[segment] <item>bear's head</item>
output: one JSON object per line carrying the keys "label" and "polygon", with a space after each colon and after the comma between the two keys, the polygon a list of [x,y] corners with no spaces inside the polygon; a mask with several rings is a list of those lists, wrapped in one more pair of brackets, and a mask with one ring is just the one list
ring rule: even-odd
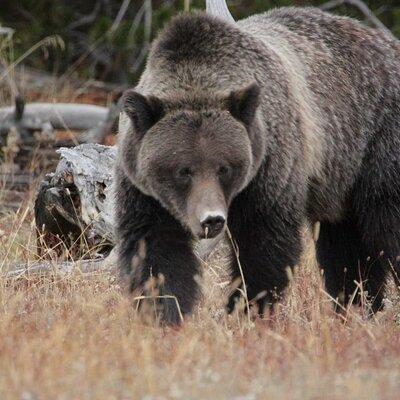
{"label": "bear's head", "polygon": [[119,144],[120,160],[123,170],[132,183],[144,193],[156,199],[197,238],[212,238],[221,233],[226,225],[229,206],[232,200],[249,182],[254,176],[261,162],[263,145],[259,140],[260,120],[257,115],[259,99],[259,87],[255,82],[245,87],[217,97],[218,101],[207,99],[193,101],[172,96],[163,98],[142,95],[131,89],[124,94],[123,109],[120,119],[120,139]]}

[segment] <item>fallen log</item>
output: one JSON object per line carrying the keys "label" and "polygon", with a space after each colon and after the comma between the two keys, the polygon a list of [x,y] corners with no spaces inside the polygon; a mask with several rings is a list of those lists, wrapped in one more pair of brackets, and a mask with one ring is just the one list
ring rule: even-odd
{"label": "fallen log", "polygon": [[107,120],[109,111],[107,107],[85,104],[61,103],[28,103],[23,108],[21,116],[16,115],[16,108],[13,106],[0,108],[0,122],[1,132],[9,131],[11,126],[18,121],[18,125],[29,130],[41,130],[44,123],[50,123],[53,129],[84,130],[92,129],[99,126]]}
{"label": "fallen log", "polygon": [[108,135],[115,133],[114,126],[121,108],[119,104],[111,104],[109,108],[90,104],[72,103],[33,103],[25,105],[23,97],[17,96],[14,107],[0,107],[0,149],[1,153],[7,153],[11,144],[11,152],[20,155],[18,149],[29,148],[28,153],[35,151],[38,147],[47,148],[56,143],[58,148],[62,146],[61,140],[67,142],[66,147],[83,143],[104,143]]}
{"label": "fallen log", "polygon": [[[98,143],[107,142],[112,143],[111,137],[115,132],[115,124],[119,111],[119,105],[112,105],[108,108],[86,104],[69,104],[38,103],[25,105],[24,100],[17,96],[14,107],[6,107],[0,108],[0,166],[0,189],[19,192],[15,199],[7,197],[5,202],[0,202],[0,208],[13,208],[18,207],[18,199],[25,196],[31,184],[43,173],[54,170],[59,160],[55,150],[61,147],[71,147],[83,143]],[[24,173],[24,182],[19,182],[19,177]]]}
{"label": "fallen log", "polygon": [[[38,246],[39,254],[43,254],[42,247],[49,248],[56,246],[57,242],[62,241],[63,245],[60,249],[67,248],[69,252],[78,255],[87,252],[92,248],[98,253],[103,254],[110,250],[114,241],[112,220],[113,204],[111,192],[112,173],[116,155],[116,148],[93,144],[83,144],[73,148],[62,148],[58,150],[60,161],[55,172],[46,176],[45,180],[40,185],[35,203],[35,216],[38,233]],[[82,238],[86,246],[82,249]]]}
{"label": "fallen log", "polygon": [[115,259],[113,256],[109,257],[96,259],[85,260],[81,260],[74,262],[60,262],[60,263],[49,261],[27,264],[22,264],[16,265],[3,275],[3,277],[16,279],[25,278],[45,276],[51,274],[55,276],[68,276],[77,273],[84,275],[91,275],[97,273],[115,273]]}

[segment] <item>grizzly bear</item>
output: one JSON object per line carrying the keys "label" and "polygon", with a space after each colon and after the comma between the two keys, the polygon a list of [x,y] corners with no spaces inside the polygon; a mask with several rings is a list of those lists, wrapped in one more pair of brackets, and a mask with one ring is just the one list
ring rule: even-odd
{"label": "grizzly bear", "polygon": [[[316,255],[323,271],[327,290],[331,297],[345,306],[349,300],[361,302],[357,285],[362,284],[373,312],[381,309],[386,278],[391,269],[399,270],[397,258],[400,253],[400,47],[396,40],[346,17],[334,16],[312,8],[281,8],[231,24],[201,12],[176,17],[152,44],[146,68],[137,87],[126,92],[120,120],[119,153],[116,168],[116,236],[118,240],[119,266],[132,291],[146,294],[150,277],[160,277],[158,304],[162,321],[167,324],[178,324],[181,316],[190,313],[200,293],[197,277],[201,275],[201,264],[192,247],[196,240],[220,237],[228,226],[239,250],[239,257],[249,300],[254,300],[261,315],[264,308],[280,299],[288,281],[288,270],[297,264],[302,251],[301,230],[305,223],[321,222]],[[231,263],[232,281],[241,276],[237,261],[234,256]],[[231,312],[240,293],[239,289],[231,295],[227,308]]]}

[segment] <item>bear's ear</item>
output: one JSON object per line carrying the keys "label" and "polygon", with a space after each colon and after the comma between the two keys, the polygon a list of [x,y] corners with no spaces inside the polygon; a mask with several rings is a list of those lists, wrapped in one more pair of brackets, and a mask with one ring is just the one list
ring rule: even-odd
{"label": "bear's ear", "polygon": [[161,100],[153,96],[144,96],[133,90],[127,90],[123,95],[123,110],[129,117],[137,133],[141,136],[143,136],[149,128],[150,128],[162,118],[164,114],[164,108]]}
{"label": "bear's ear", "polygon": [[228,97],[228,109],[232,116],[242,122],[247,126],[250,126],[252,122],[259,104],[260,89],[257,83],[253,82],[245,87],[231,92]]}

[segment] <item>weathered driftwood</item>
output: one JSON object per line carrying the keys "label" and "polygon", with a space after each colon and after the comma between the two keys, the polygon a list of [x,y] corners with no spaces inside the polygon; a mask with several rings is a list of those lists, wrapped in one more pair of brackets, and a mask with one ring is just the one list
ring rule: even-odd
{"label": "weathered driftwood", "polygon": [[[58,162],[56,150],[61,147],[71,147],[83,143],[101,143],[109,140],[109,134],[114,133],[113,127],[119,112],[119,105],[112,105],[108,108],[85,104],[64,104],[38,103],[25,105],[24,100],[17,95],[15,102],[15,107],[8,107],[0,108],[0,155],[2,162],[0,166],[1,189],[7,190],[10,195],[15,192],[17,195],[15,199],[11,196],[2,197],[1,207],[9,209],[18,206],[18,201],[30,187],[37,177],[44,172],[54,170]],[[24,176],[24,186],[19,181],[22,173]]]}
{"label": "weathered driftwood", "polygon": [[[3,153],[12,152],[13,158],[17,157],[16,162],[21,167],[24,162],[20,159],[21,154],[30,155],[40,148],[40,153],[56,144],[58,148],[64,145],[68,147],[82,143],[102,143],[108,134],[112,132],[114,123],[118,116],[119,110],[119,105],[112,105],[108,108],[89,104],[57,103],[34,103],[25,105],[23,97],[17,96],[15,100],[15,107],[0,107],[0,149]],[[60,136],[62,139],[60,144]]]}
{"label": "weathered driftwood", "polygon": [[27,264],[19,264],[10,269],[3,277],[16,279],[25,278],[44,276],[51,274],[55,276],[66,276],[75,273],[86,275],[90,275],[103,272],[110,273],[115,273],[115,258],[111,254],[109,257],[89,260],[82,260],[75,262],[60,262],[60,263],[49,261]]}
{"label": "weathered driftwood", "polygon": [[79,195],[81,207],[81,217],[83,222],[88,226],[87,233],[88,237],[100,236],[104,240],[112,241],[113,201],[111,193],[112,174],[114,166],[116,154],[116,149],[113,147],[109,147],[96,144],[84,144],[77,147],[69,149],[65,148],[58,151],[61,157],[60,163],[56,170],[56,174],[65,174],[66,171],[70,171],[73,179],[73,184],[77,188]]}
{"label": "weathered driftwood", "polygon": [[83,241],[88,248],[94,247],[98,253],[106,252],[112,247],[113,239],[112,218],[113,208],[111,190],[112,174],[116,153],[115,148],[94,144],[83,144],[73,148],[61,148],[58,152],[60,156],[60,161],[55,172],[46,176],[45,180],[40,185],[35,204],[35,215],[39,236],[39,248],[55,246],[60,239],[64,246],[76,254],[80,254],[79,249]]}
{"label": "weathered driftwood", "polygon": [[230,12],[227,5],[225,0],[206,0],[206,12],[211,15],[213,15],[232,23],[236,23]]}
{"label": "weathered driftwood", "polygon": [[[108,108],[94,105],[65,103],[33,103],[25,105],[21,112],[16,112],[15,106],[0,108],[0,123],[1,131],[8,130],[18,121],[19,126],[31,130],[41,130],[44,123],[49,123],[55,129],[87,130],[98,126],[107,120],[108,112]],[[15,115],[21,113],[21,116]]]}

